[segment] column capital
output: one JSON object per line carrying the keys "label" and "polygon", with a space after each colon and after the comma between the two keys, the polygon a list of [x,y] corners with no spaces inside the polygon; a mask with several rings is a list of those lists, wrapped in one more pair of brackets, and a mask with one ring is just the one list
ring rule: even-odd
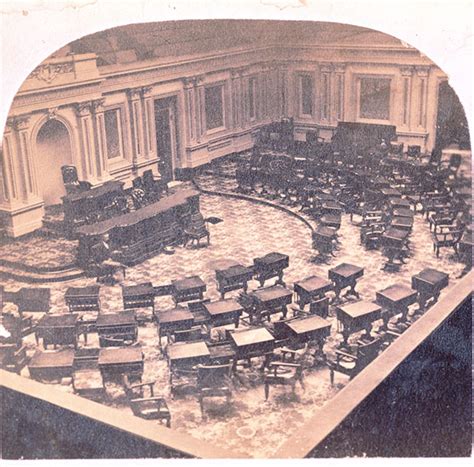
{"label": "column capital", "polygon": [[100,98],[91,101],[91,110],[95,111],[93,112],[95,113],[99,113],[104,111],[104,108],[105,98]]}
{"label": "column capital", "polygon": [[429,73],[430,69],[430,66],[417,66],[416,68],[416,72],[418,76],[423,77],[427,77]]}
{"label": "column capital", "polygon": [[414,67],[410,66],[400,67],[400,72],[402,76],[406,76],[408,77],[412,76],[412,75],[414,71]]}
{"label": "column capital", "polygon": [[92,110],[92,105],[91,101],[85,101],[87,102],[76,103],[74,106],[75,111],[77,116],[82,117],[90,115]]}
{"label": "column capital", "polygon": [[334,71],[338,73],[342,73],[345,72],[346,67],[346,63],[335,63],[333,64],[334,68]]}
{"label": "column capital", "polygon": [[30,117],[29,115],[21,115],[23,116],[19,116],[9,117],[7,119],[6,126],[13,130],[18,130],[16,131],[27,130]]}
{"label": "column capital", "polygon": [[334,68],[333,64],[330,62],[321,62],[319,63],[320,71],[324,73],[331,72],[332,72]]}

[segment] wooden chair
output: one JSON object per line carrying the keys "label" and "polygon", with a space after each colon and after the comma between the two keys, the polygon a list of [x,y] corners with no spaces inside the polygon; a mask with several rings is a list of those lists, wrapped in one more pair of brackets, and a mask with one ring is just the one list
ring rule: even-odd
{"label": "wooden chair", "polygon": [[448,228],[445,228],[441,231],[435,231],[433,234],[433,249],[437,257],[439,257],[440,248],[445,247],[452,247],[456,255],[459,256],[458,249],[458,244],[461,238],[463,233],[463,229],[458,227],[448,226]]}
{"label": "wooden chair", "polygon": [[28,361],[26,350],[26,346],[21,346],[19,347],[15,344],[1,344],[0,346],[1,368],[15,373],[20,374],[21,370],[25,367]]}
{"label": "wooden chair", "polygon": [[202,327],[200,325],[194,326],[189,329],[181,330],[176,330],[170,337],[170,343],[185,342],[194,342],[201,341],[209,336],[209,334],[203,331]]}
{"label": "wooden chair", "polygon": [[183,245],[184,247],[190,242],[199,246],[201,239],[206,238],[207,244],[208,246],[210,243],[210,233],[206,225],[206,223],[203,217],[200,213],[194,213],[191,217],[191,221],[190,225],[186,226],[184,230],[184,240]]}
{"label": "wooden chair", "polygon": [[410,157],[418,158],[421,154],[421,146],[417,145],[408,145],[407,148],[407,155]]}
{"label": "wooden chair", "polygon": [[150,169],[143,172],[142,179],[143,189],[145,190],[147,197],[150,201],[157,201],[164,195],[168,193],[168,187],[167,183],[161,180],[156,180],[151,169]]}
{"label": "wooden chair", "polygon": [[[131,384],[127,375],[124,375],[123,380],[124,389],[132,411],[135,416],[149,420],[157,420],[164,421],[169,429],[171,425],[171,414],[165,399],[154,395],[154,389],[153,389],[155,382],[149,382],[137,384]],[[150,395],[145,397],[144,390],[148,386]]]}
{"label": "wooden chair", "polygon": [[71,165],[66,165],[61,167],[63,181],[67,194],[77,193],[85,191],[90,190],[92,186],[89,182],[83,181],[79,181],[78,177],[77,168]]}
{"label": "wooden chair", "polygon": [[355,354],[348,353],[340,350],[336,350],[336,362],[327,362],[330,370],[330,379],[332,386],[334,383],[334,373],[337,372],[347,375],[352,379],[355,376],[361,371],[373,360],[377,357],[380,348],[381,342],[379,339],[374,339],[373,341],[367,342],[358,341],[358,345]]}
{"label": "wooden chair", "polygon": [[209,322],[209,318],[208,314],[204,305],[207,303],[210,303],[210,299],[200,300],[192,301],[187,303],[188,308],[194,318],[194,325],[205,325]]}
{"label": "wooden chair", "polygon": [[198,365],[197,370],[197,381],[198,397],[202,416],[204,417],[204,399],[210,397],[226,397],[226,403],[229,404],[232,396],[232,385],[231,376],[233,363],[232,362],[218,365]]}
{"label": "wooden chair", "polygon": [[323,318],[327,318],[329,314],[329,298],[325,296],[325,297],[315,300],[314,300],[310,302],[310,307],[309,312],[312,316],[314,314],[322,317]]}
{"label": "wooden chair", "polygon": [[270,363],[269,367],[264,376],[264,382],[265,400],[268,400],[270,388],[271,385],[278,385],[291,386],[294,395],[296,388],[296,383],[299,382],[304,391],[305,390],[303,379],[303,369],[301,365],[302,364],[279,361],[275,361]]}

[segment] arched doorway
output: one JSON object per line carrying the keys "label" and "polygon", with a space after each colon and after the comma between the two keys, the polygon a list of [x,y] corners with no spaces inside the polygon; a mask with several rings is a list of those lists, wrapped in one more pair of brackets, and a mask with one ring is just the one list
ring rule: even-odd
{"label": "arched doorway", "polygon": [[62,181],[61,166],[71,164],[72,160],[71,143],[68,131],[64,124],[57,120],[53,119],[43,124],[37,135],[36,142],[37,170],[38,184],[40,192],[46,205],[53,205],[61,202],[61,198],[66,192]]}

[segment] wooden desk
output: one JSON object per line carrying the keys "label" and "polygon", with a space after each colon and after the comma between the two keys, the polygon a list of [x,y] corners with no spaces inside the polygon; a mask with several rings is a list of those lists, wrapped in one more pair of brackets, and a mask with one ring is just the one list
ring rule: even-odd
{"label": "wooden desk", "polygon": [[261,287],[263,287],[265,281],[274,277],[278,277],[277,284],[285,285],[283,281],[283,272],[289,265],[289,256],[287,255],[276,252],[272,252],[262,257],[254,258],[254,269],[255,279],[259,281]]}
{"label": "wooden desk", "polygon": [[194,316],[187,308],[181,307],[176,307],[178,308],[158,313],[157,318],[159,329],[159,342],[161,346],[161,340],[163,336],[170,337],[168,336],[176,331],[190,329],[194,322]]}
{"label": "wooden desk", "polygon": [[226,293],[230,291],[243,289],[246,294],[248,287],[248,281],[252,279],[253,274],[253,270],[238,264],[223,270],[216,270],[216,279],[218,283],[217,289],[221,294],[221,298],[224,298]]}
{"label": "wooden desk", "polygon": [[229,324],[235,324],[236,329],[239,324],[239,320],[243,310],[242,306],[234,299],[224,299],[210,303],[205,303],[204,306],[209,316],[211,326],[221,326]]}
{"label": "wooden desk", "polygon": [[412,231],[413,223],[414,222],[412,217],[393,217],[390,222],[390,226],[396,229],[400,230],[404,230],[408,232]]}
{"label": "wooden desk", "polygon": [[176,366],[184,366],[191,367],[200,364],[205,364],[209,362],[210,352],[205,342],[199,341],[200,342],[178,343],[167,346],[167,352],[170,368],[171,369]]}
{"label": "wooden desk", "polygon": [[69,287],[66,292],[65,296],[65,300],[70,312],[81,311],[100,311],[100,301],[99,296],[100,290],[100,286],[89,286],[85,287]]}
{"label": "wooden desk", "polygon": [[336,312],[338,323],[342,325],[343,344],[347,344],[348,339],[351,334],[362,330],[366,330],[366,336],[370,338],[371,327],[373,322],[381,318],[381,307],[373,302],[365,301],[359,301],[359,302],[337,307]]}
{"label": "wooden desk", "polygon": [[249,359],[255,357],[266,356],[272,353],[274,348],[275,339],[266,328],[261,327],[240,331],[232,332],[230,336],[231,342],[235,351],[236,357],[235,361],[243,359]]}
{"label": "wooden desk", "polygon": [[124,183],[119,181],[107,181],[101,186],[84,191],[70,194],[62,197],[64,214],[64,222],[67,228],[71,229],[77,226],[85,224],[90,224],[97,221],[108,206],[112,204],[116,197],[123,193],[123,187]]}
{"label": "wooden desk", "polygon": [[395,189],[389,188],[382,188],[380,191],[380,192],[386,199],[393,198],[401,198],[402,195],[401,192]]}
{"label": "wooden desk", "polygon": [[311,276],[303,280],[296,282],[294,285],[294,291],[297,297],[297,302],[302,310],[308,303],[317,298],[322,298],[324,294],[332,289],[332,285],[331,282],[323,278],[316,276]]}
{"label": "wooden desk", "polygon": [[98,364],[99,368],[104,379],[121,377],[123,375],[127,375],[141,379],[144,367],[144,356],[140,346],[133,346],[129,347],[120,347],[102,348],[99,353]]}
{"label": "wooden desk", "polygon": [[98,316],[96,324],[99,337],[100,347],[106,347],[110,345],[106,338],[108,337],[115,338],[118,340],[128,340],[135,342],[137,338],[137,324],[135,314],[133,311],[125,311],[120,313],[113,313],[101,314]]}
{"label": "wooden desk", "polygon": [[31,378],[41,381],[48,381],[59,380],[64,377],[69,377],[72,375],[74,359],[74,349],[60,349],[62,350],[46,351],[37,350],[29,362],[28,367]]}
{"label": "wooden desk", "polygon": [[77,325],[78,315],[74,314],[46,314],[41,318],[37,324],[35,332],[35,338],[38,345],[40,339],[43,339],[43,347],[46,349],[48,345],[53,345],[55,349],[57,345],[73,345],[76,349],[77,345],[78,326]]}
{"label": "wooden desk", "polygon": [[325,340],[330,335],[331,323],[325,319],[316,315],[300,318],[287,321],[285,324],[289,331],[290,337],[301,343],[312,341],[316,342],[321,352],[322,352]]}
{"label": "wooden desk", "polygon": [[276,285],[271,287],[256,290],[250,294],[256,301],[257,305],[256,316],[251,317],[252,321],[261,317],[262,313],[266,312],[269,315],[281,312],[284,319],[287,314],[287,307],[292,301],[292,291],[280,285]]}
{"label": "wooden desk", "polygon": [[207,287],[203,280],[197,276],[194,276],[183,279],[177,280],[172,280],[173,294],[173,298],[176,303],[185,302],[195,300],[202,300]]}
{"label": "wooden desk", "polygon": [[435,269],[427,268],[412,277],[412,288],[418,292],[418,301],[421,311],[425,310],[427,307],[427,302],[431,299],[433,299],[433,304],[437,302],[442,289],[448,286],[449,282],[449,275]]}
{"label": "wooden desk", "polygon": [[406,209],[410,210],[411,206],[411,204],[408,200],[404,199],[396,198],[390,198],[388,202],[390,209],[394,210],[395,209]]}
{"label": "wooden desk", "polygon": [[342,208],[338,202],[333,200],[326,200],[322,202],[322,212],[325,214],[330,214],[339,216],[339,219],[342,212]]}
{"label": "wooden desk", "polygon": [[50,288],[22,288],[16,293],[15,302],[17,304],[19,313],[26,312],[49,312],[50,306]]}
{"label": "wooden desk", "polygon": [[407,286],[399,284],[395,284],[380,291],[376,291],[376,303],[380,305],[383,309],[382,314],[382,318],[384,322],[384,328],[386,330],[389,319],[397,314],[401,314],[400,322],[401,321],[405,322],[407,320],[408,308],[411,304],[415,303],[417,298],[417,293]]}
{"label": "wooden desk", "polygon": [[408,218],[413,219],[415,214],[411,209],[401,208],[397,208],[392,211],[392,215],[395,217],[404,217]]}
{"label": "wooden desk", "polygon": [[364,272],[364,269],[358,266],[346,263],[343,263],[333,268],[328,271],[328,275],[329,279],[333,282],[334,288],[336,295],[336,300],[340,300],[340,295],[343,289],[347,287],[351,287],[350,288],[346,295],[351,294],[359,298],[359,294],[355,289],[357,283],[357,279],[363,276]]}
{"label": "wooden desk", "polygon": [[96,369],[90,368],[80,369],[74,371],[73,376],[73,386],[74,390],[78,395],[95,400],[101,400],[105,396],[106,392],[101,371],[97,367]]}
{"label": "wooden desk", "polygon": [[341,214],[325,214],[321,216],[320,221],[323,226],[331,228],[338,230],[340,228],[341,224]]}
{"label": "wooden desk", "polygon": [[142,284],[130,286],[126,286],[122,285],[122,293],[123,303],[124,309],[131,309],[140,308],[151,307],[154,313],[154,305],[155,291],[153,286],[151,282],[147,282]]}

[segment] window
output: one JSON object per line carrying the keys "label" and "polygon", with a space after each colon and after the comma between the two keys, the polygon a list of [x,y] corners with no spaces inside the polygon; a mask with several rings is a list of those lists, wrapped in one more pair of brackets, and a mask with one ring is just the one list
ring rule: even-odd
{"label": "window", "polygon": [[388,78],[360,78],[360,99],[359,116],[363,118],[381,120],[390,120],[390,88],[391,80]]}
{"label": "window", "polygon": [[256,104],[255,100],[256,92],[256,78],[250,78],[249,81],[249,115],[251,120],[254,120],[256,117]]}
{"label": "window", "polygon": [[300,83],[301,87],[301,91],[300,95],[301,101],[301,115],[312,115],[313,111],[313,79],[309,75],[305,75],[301,77]]}
{"label": "window", "polygon": [[106,137],[106,141],[107,159],[113,159],[118,157],[122,157],[121,137],[119,121],[120,123],[120,110],[118,109],[111,110],[105,111],[104,116],[104,120]]}
{"label": "window", "polygon": [[223,111],[223,85],[218,85],[205,88],[205,111],[207,127],[207,130],[218,128],[224,126]]}

